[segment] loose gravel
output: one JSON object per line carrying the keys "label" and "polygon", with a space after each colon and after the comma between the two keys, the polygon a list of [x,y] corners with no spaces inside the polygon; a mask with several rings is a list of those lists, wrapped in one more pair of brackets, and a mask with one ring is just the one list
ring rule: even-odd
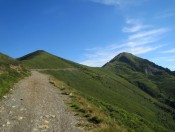
{"label": "loose gravel", "polygon": [[9,94],[8,95],[3,97],[3,98],[0,102],[0,132],[78,132],[83,130],[75,126],[78,122],[75,116],[74,117],[74,113],[70,112],[70,111],[64,103],[64,99],[61,94],[58,88],[54,87],[53,85],[49,83],[49,77],[36,71],[32,71],[32,75],[22,80],[11,89]]}

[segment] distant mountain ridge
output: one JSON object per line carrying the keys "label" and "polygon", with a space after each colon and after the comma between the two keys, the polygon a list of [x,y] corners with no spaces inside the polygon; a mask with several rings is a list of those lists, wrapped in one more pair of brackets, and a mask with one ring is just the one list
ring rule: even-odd
{"label": "distant mountain ridge", "polygon": [[158,98],[161,100],[163,99],[166,104],[168,104],[174,108],[175,108],[175,87],[174,89],[175,83],[175,75],[173,72],[166,68],[164,68],[155,64],[156,63],[151,62],[148,60],[140,58],[129,53],[121,53],[115,57],[109,62],[104,65],[103,68],[108,69],[120,76],[126,79],[130,82],[136,86],[140,88],[147,93],[153,97]]}
{"label": "distant mountain ridge", "polygon": [[168,68],[164,68],[155,64],[155,63],[148,61],[150,60],[140,58],[133,55],[134,54],[123,52],[125,53],[121,53],[115,57],[109,62],[104,65],[103,67],[107,66],[105,65],[110,65],[110,63],[112,63],[116,61],[125,63],[129,65],[131,67],[132,67],[133,70],[143,72],[141,73],[148,74],[152,74],[162,72],[166,72],[170,74],[172,74],[172,73]]}

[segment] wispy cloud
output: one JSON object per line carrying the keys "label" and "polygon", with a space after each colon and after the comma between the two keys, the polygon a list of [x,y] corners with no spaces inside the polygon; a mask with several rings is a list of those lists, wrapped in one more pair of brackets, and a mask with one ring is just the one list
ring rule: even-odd
{"label": "wispy cloud", "polygon": [[149,37],[153,38],[166,32],[170,30],[171,29],[165,28],[160,28],[158,29],[154,29],[147,31],[137,33],[130,36],[129,35],[129,40],[137,39],[142,38]]}
{"label": "wispy cloud", "polygon": [[119,0],[90,0],[94,2],[103,4],[108,5],[120,5],[121,3],[121,1]]}
{"label": "wispy cloud", "polygon": [[153,18],[158,19],[165,19],[170,17],[174,17],[175,15],[175,11],[173,10],[166,10],[162,12],[160,13],[162,14],[158,14]]}
{"label": "wispy cloud", "polygon": [[133,27],[125,27],[121,30],[124,32],[132,32],[130,33],[139,31],[144,28],[144,26],[140,24],[136,24],[136,25],[131,26]]}
{"label": "wispy cloud", "polygon": [[147,25],[143,25],[139,19],[129,19],[129,17],[126,21],[126,22],[128,25],[124,27],[123,27],[122,31],[128,33],[126,32],[130,33],[137,32],[143,29],[149,28],[151,26]]}
{"label": "wispy cloud", "polygon": [[158,45],[160,46],[147,46],[143,47],[145,46],[135,47],[130,49],[127,51],[136,55],[141,54],[142,54],[152,51],[156,50],[157,49],[162,47],[162,45]]}
{"label": "wispy cloud", "polygon": [[160,52],[163,53],[175,53],[175,48],[172,49]]}
{"label": "wispy cloud", "polygon": [[152,58],[149,59],[152,61],[159,64],[165,66],[163,67],[167,67],[172,70],[175,70],[175,56],[171,55],[173,56],[160,57]]}
{"label": "wispy cloud", "polygon": [[[164,46],[163,44],[156,44],[161,41],[162,35],[169,31],[171,31],[167,28],[153,28],[153,26],[151,26],[146,30],[143,28],[133,32],[124,32],[125,34],[127,33],[128,35],[128,36],[125,41],[123,41],[117,44],[109,44],[109,45],[105,47],[101,47],[90,49],[87,50],[87,54],[85,56],[85,60],[80,62],[80,63],[91,66],[101,66],[103,65],[114,57],[118,54],[122,52],[128,52],[132,53],[136,55],[143,54],[153,51],[154,51]],[[131,23],[131,21],[126,20],[126,25],[132,24]],[[123,31],[123,29],[121,30]]]}
{"label": "wispy cloud", "polygon": [[[157,57],[152,59],[156,62],[164,61],[162,62],[172,62],[174,65],[175,61],[175,56],[169,56],[167,57]],[[175,69],[175,66],[174,67]]]}
{"label": "wispy cloud", "polygon": [[85,65],[97,67],[95,66],[101,66],[105,64],[105,63],[109,61],[113,58],[118,54],[122,52],[127,52],[137,55],[142,54],[153,51],[157,49],[162,47],[164,45],[154,46],[143,46],[131,47],[126,45],[128,44],[124,44],[123,43],[122,48],[112,48],[112,46],[111,45],[106,47],[100,48],[97,49],[99,50],[94,50],[90,51],[90,49],[88,52],[85,56],[85,60],[81,61],[80,62],[80,63]]}
{"label": "wispy cloud", "polygon": [[129,6],[140,5],[138,4],[145,2],[143,1],[148,1],[146,0],[90,0],[90,1],[102,4],[113,6],[118,6],[122,7]]}

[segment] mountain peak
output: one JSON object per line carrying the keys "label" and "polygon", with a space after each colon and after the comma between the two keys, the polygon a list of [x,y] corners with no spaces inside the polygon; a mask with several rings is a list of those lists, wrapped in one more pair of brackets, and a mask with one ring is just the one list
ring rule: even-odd
{"label": "mountain peak", "polygon": [[30,55],[34,55],[42,53],[48,53],[46,51],[42,50],[37,50],[31,53],[30,54]]}
{"label": "mountain peak", "polygon": [[126,66],[131,69],[135,71],[137,71],[141,72],[145,74],[149,74],[151,75],[155,73],[159,73],[166,72],[173,74],[172,73],[169,69],[161,67],[162,66],[159,66],[152,62],[146,59],[143,59],[132,54],[130,53],[125,52],[121,53],[115,57],[113,59],[103,66],[104,67],[109,67],[113,66],[120,68],[124,66]]}
{"label": "mountain peak", "polygon": [[[120,57],[124,56],[128,57],[131,56],[135,56],[132,54],[127,52],[123,52],[119,54],[116,56],[116,57]],[[115,57],[114,57],[114,58],[115,58]]]}
{"label": "mountain peak", "polygon": [[131,61],[134,61],[134,59],[139,59],[139,57],[137,57],[130,53],[124,52],[123,52],[119,54],[112,59],[109,63],[114,63],[112,62],[118,61],[127,63]]}
{"label": "mountain peak", "polygon": [[59,57],[47,52],[43,50],[37,50],[37,51],[30,53],[20,58],[17,59],[20,60],[27,68],[34,69],[50,69],[67,68],[71,68],[76,65],[76,66],[79,65],[72,62]]}
{"label": "mountain peak", "polygon": [[43,53],[48,53],[46,51],[42,50],[39,50],[35,51],[24,56],[17,59],[21,61],[22,60],[27,60],[32,58]]}
{"label": "mountain peak", "polygon": [[132,55],[133,57],[133,54],[127,52],[123,52],[117,55],[118,56],[125,56]]}
{"label": "mountain peak", "polygon": [[41,50],[36,50],[35,53],[42,53],[47,51]]}

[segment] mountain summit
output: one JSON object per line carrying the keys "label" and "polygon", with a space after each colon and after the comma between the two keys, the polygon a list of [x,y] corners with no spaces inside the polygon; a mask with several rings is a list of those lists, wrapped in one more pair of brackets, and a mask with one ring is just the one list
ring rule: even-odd
{"label": "mountain summit", "polygon": [[115,57],[109,62],[102,67],[115,66],[113,65],[118,66],[115,68],[121,68],[121,65],[125,65],[126,66],[134,71],[142,72],[143,73],[149,75],[156,74],[160,74],[164,72],[166,72],[170,74],[173,74],[169,69],[165,68],[162,67],[155,64],[155,63],[148,61],[150,60],[143,59],[133,55],[134,54],[124,52],[120,54]]}
{"label": "mountain summit", "polygon": [[127,80],[153,97],[156,98],[174,108],[175,108],[175,88],[174,90],[175,82],[175,74],[168,69],[157,65],[154,63],[148,60],[140,58],[129,53],[121,53],[115,57],[109,62],[104,65],[103,68],[111,71],[117,75]]}
{"label": "mountain summit", "polygon": [[62,58],[58,57],[47,52],[43,50],[37,50],[37,51],[30,53],[22,57],[18,58],[18,60],[19,60],[27,67],[31,69],[48,69],[65,68],[72,68],[75,63],[72,62]]}
{"label": "mountain summit", "polygon": [[36,51],[35,51],[26,55],[22,57],[18,58],[18,60],[22,61],[23,60],[28,60],[34,58],[34,57],[48,52],[44,51],[45,50],[38,50]]}

